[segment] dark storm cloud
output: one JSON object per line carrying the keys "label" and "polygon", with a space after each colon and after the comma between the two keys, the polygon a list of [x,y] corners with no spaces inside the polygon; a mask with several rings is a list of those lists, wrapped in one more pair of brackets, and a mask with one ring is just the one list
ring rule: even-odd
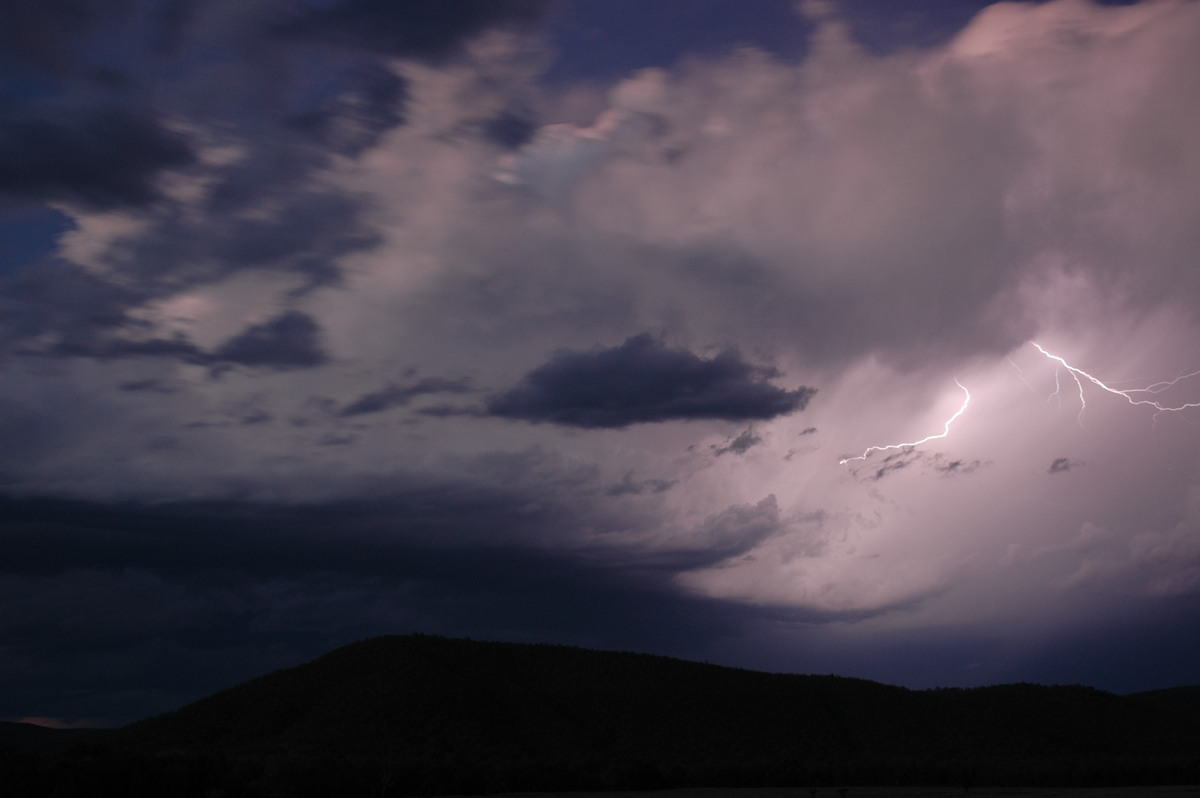
{"label": "dark storm cloud", "polygon": [[379,498],[301,506],[213,501],[146,505],[135,502],[110,503],[1,497],[3,541],[8,553],[2,570],[25,574],[51,574],[91,568],[111,570],[126,568],[151,571],[173,580],[219,582],[228,577],[270,579],[299,573],[334,572],[362,576],[405,575],[417,577],[423,572],[419,561],[406,561],[416,550],[451,567],[452,554],[435,557],[436,550],[461,551],[470,546],[517,549],[522,539],[555,523],[568,523],[574,514],[551,496],[544,496],[542,505],[531,505],[528,492],[495,489],[471,482],[430,483],[399,476],[392,494]]}
{"label": "dark storm cloud", "polygon": [[348,91],[332,102],[320,107],[294,113],[284,119],[285,126],[304,133],[320,144],[347,155],[354,155],[377,142],[381,134],[405,122],[404,106],[408,96],[408,81],[381,65],[368,64],[348,72],[344,79]]}
{"label": "dark storm cloud", "polygon": [[[744,557],[753,559],[752,551],[771,538],[785,533],[788,525],[781,513],[776,497],[772,494],[755,503],[734,504],[706,517],[687,532],[686,536],[662,544],[652,549],[620,552],[606,551],[593,553],[596,560],[625,571],[646,576],[655,580],[671,580],[699,569],[721,568]],[[807,609],[795,611],[794,617],[809,620],[844,620],[868,617],[879,610]],[[776,607],[783,616],[789,614],[787,609]]]}
{"label": "dark storm cloud", "polygon": [[165,338],[141,337],[146,325],[130,318],[127,311],[148,299],[144,290],[118,287],[72,265],[54,262],[27,269],[8,282],[5,303],[0,306],[0,327],[8,340],[17,354],[45,358],[68,358],[81,357],[108,360],[131,358],[165,358],[198,365],[217,367],[235,365],[289,369],[314,367],[326,363],[329,359],[321,344],[319,324],[310,316],[294,309],[247,328],[212,352],[205,351],[180,335]]}
{"label": "dark storm cloud", "polygon": [[[36,303],[17,285],[12,300],[27,335],[53,330],[55,343],[38,353],[110,357],[160,352],[203,363],[205,355],[178,342],[133,344],[123,341],[128,311],[148,301],[243,271],[268,269],[298,275],[306,282],[291,289],[291,298],[341,281],[340,257],[376,246],[381,236],[362,219],[363,199],[339,189],[320,188],[312,177],[336,154],[355,156],[404,121],[409,83],[389,65],[389,56],[440,60],[492,25],[535,25],[549,9],[544,2],[395,3],[354,0],[302,7],[265,1],[218,5],[176,0],[151,7],[123,1],[16,0],[5,7],[0,37],[0,157],[0,195],[24,203],[66,201],[97,210],[149,210],[138,233],[120,237],[94,258],[106,268],[130,277],[119,291],[96,285],[109,293],[99,302]],[[502,116],[484,125],[479,134],[511,142],[523,136],[519,121]],[[164,173],[185,167],[195,194],[164,196],[159,190]],[[246,340],[221,354],[230,360],[265,363],[261,342]],[[293,349],[277,364],[315,364],[319,357]],[[206,133],[190,139],[163,126],[165,118]],[[60,324],[51,320],[82,306],[90,310]],[[213,146],[235,154],[208,159]],[[62,292],[42,289],[43,300]]]}
{"label": "dark storm cloud", "polygon": [[691,552],[685,567],[689,569],[712,565],[749,552],[768,538],[782,531],[783,526],[777,500],[773,494],[754,504],[741,504],[731,506],[707,518],[692,534],[693,539],[702,543],[698,550]]}
{"label": "dark storm cloud", "polygon": [[310,315],[292,310],[264,323],[251,326],[220,347],[213,355],[214,361],[249,366],[261,366],[283,368],[307,368],[324,364],[328,359],[320,344],[320,328]]}
{"label": "dark storm cloud", "polygon": [[[527,494],[460,484],[415,487],[387,498],[301,507],[220,502],[152,505],[0,498],[0,542],[7,553],[0,571],[0,598],[11,611],[0,617],[0,637],[21,641],[21,659],[0,663],[0,675],[9,686],[0,705],[0,717],[70,712],[115,723],[170,709],[263,672],[317,656],[331,647],[375,634],[416,631],[503,639],[519,628],[518,639],[703,656],[703,642],[732,633],[743,619],[759,611],[680,593],[670,584],[668,571],[526,547],[519,541],[530,532],[579,521],[579,511],[540,495],[534,505]],[[709,520],[704,531],[733,552],[765,529],[762,510],[736,507]]]}
{"label": "dark storm cloud", "polygon": [[218,183],[202,209],[192,208],[188,213],[166,212],[156,215],[142,234],[110,249],[103,257],[109,267],[137,276],[142,298],[175,293],[188,286],[214,282],[235,273],[259,269],[294,274],[305,282],[292,293],[296,295],[340,282],[342,272],[337,259],[347,254],[371,249],[380,242],[379,234],[362,220],[363,204],[358,197],[325,190],[298,190],[294,183],[316,165],[311,161],[275,153],[265,161],[251,157],[250,162],[216,175]]}
{"label": "dark storm cloud", "polygon": [[[7,334],[15,354],[41,358],[90,358],[101,360],[132,358],[167,358],[195,364],[207,363],[211,358],[191,342],[178,335],[167,338],[136,337],[142,326],[128,319],[126,310],[138,302],[139,296],[127,290],[119,289],[69,265],[48,265],[29,270],[9,286],[12,301],[7,313],[0,313],[0,328]],[[88,308],[88,312],[71,315],[71,306]]]}
{"label": "dark storm cloud", "polygon": [[182,137],[163,128],[154,119],[121,108],[64,111],[51,114],[21,116],[0,120],[0,192],[15,197],[41,201],[68,200],[104,209],[148,204],[158,198],[153,179],[163,170],[191,165],[195,156]]}
{"label": "dark storm cloud", "polygon": [[708,360],[682,349],[671,349],[648,334],[640,334],[611,349],[560,352],[543,365],[528,373],[519,384],[488,400],[487,412],[500,417],[588,428],[618,428],[636,424],[676,420],[715,419],[735,421],[772,418],[803,409],[816,390],[804,387],[790,391],[774,386],[767,381],[779,375],[775,370],[746,363],[735,350],[727,350]]}
{"label": "dark storm cloud", "polygon": [[511,112],[505,111],[493,118],[489,119],[481,124],[485,139],[506,149],[517,149],[529,142],[533,137],[538,127],[528,118]]}
{"label": "dark storm cloud", "polygon": [[71,46],[80,38],[115,13],[125,12],[130,4],[125,0],[6,0],[3,6],[3,22],[0,26],[0,59],[9,58],[44,69],[57,70],[65,67],[73,61]]}
{"label": "dark storm cloud", "polygon": [[0,298],[0,325],[6,343],[15,348],[34,339],[51,338],[54,342],[50,352],[83,353],[103,350],[110,331],[126,323],[125,309],[141,301],[145,296],[132,286],[118,286],[70,263],[51,261],[22,270],[0,284],[3,294]]}
{"label": "dark storm cloud", "polygon": [[191,363],[204,363],[211,359],[193,344],[182,338],[170,339],[131,340],[115,337],[106,337],[88,341],[63,341],[44,354],[55,357],[87,357],[102,360],[149,357],[175,359]]}
{"label": "dark storm cloud", "polygon": [[178,393],[180,388],[170,385],[163,381],[158,379],[144,379],[142,380],[132,380],[119,383],[117,387],[119,390],[132,393],[148,393],[171,394]]}
{"label": "dark storm cloud", "polygon": [[290,20],[276,25],[275,31],[279,36],[309,39],[394,56],[438,60],[453,54],[464,41],[490,27],[510,25],[527,26],[545,20],[550,8],[548,0],[459,0],[449,3],[439,0],[408,0],[402,3],[391,0],[344,0],[306,9]]}
{"label": "dark storm cloud", "polygon": [[406,385],[392,384],[380,390],[363,395],[338,411],[339,417],[350,417],[381,412],[396,407],[407,405],[415,398],[422,395],[444,393],[465,393],[473,390],[467,380],[452,380],[441,378],[425,378]]}
{"label": "dark storm cloud", "polygon": [[416,412],[420,415],[435,418],[449,418],[453,417],[476,418],[486,417],[487,413],[484,408],[477,406],[460,406],[442,404],[419,408]]}
{"label": "dark storm cloud", "polygon": [[[286,268],[301,272],[314,270],[314,262],[329,263],[341,255],[371,247],[378,243],[377,236],[360,225],[358,218],[361,206],[354,198],[326,192],[301,192],[290,197],[280,197],[284,206],[267,219],[221,221],[213,218],[205,227],[180,230],[172,225],[164,228],[147,254],[153,253],[161,264],[178,265],[182,258],[167,251],[170,244],[169,232],[176,231],[188,234],[196,255],[213,257],[228,269],[263,267]],[[212,212],[217,216],[223,211],[221,203],[213,203]]]}

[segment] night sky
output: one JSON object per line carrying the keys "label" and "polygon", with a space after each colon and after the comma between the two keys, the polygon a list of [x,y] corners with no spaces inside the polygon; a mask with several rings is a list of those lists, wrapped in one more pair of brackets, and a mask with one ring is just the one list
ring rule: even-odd
{"label": "night sky", "polygon": [[1200,126],[1200,1],[741,0],[6,0],[0,8],[0,719],[108,726],[171,710],[217,690],[370,635],[415,632],[641,651],[765,670],[849,675],[917,688],[1018,682],[1081,683],[1120,693],[1200,683]]}

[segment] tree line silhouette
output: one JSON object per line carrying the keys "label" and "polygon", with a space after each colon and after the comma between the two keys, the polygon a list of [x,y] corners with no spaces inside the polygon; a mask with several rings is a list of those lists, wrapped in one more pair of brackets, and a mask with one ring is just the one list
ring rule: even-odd
{"label": "tree line silhouette", "polygon": [[969,689],[912,690],[844,677],[763,673],[648,655],[557,646],[495,643],[413,635],[373,638],[334,651],[307,664],[262,676],[173,712],[118,729],[35,740],[0,732],[0,781],[13,796],[134,795],[229,796],[423,795],[693,787],[794,787],[862,784],[983,786],[1107,786],[1200,783],[1200,687],[1119,696],[1086,687],[1019,684]]}

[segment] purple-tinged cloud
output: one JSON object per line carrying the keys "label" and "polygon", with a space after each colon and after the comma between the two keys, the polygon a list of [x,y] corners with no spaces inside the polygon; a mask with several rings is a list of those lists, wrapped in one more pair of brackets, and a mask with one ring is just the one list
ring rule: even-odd
{"label": "purple-tinged cloud", "polygon": [[619,428],[637,424],[682,420],[715,419],[733,421],[770,419],[804,409],[816,389],[804,387],[789,391],[771,384],[769,380],[780,375],[775,369],[747,364],[735,350],[727,350],[708,360],[686,350],[669,348],[646,333],[630,338],[617,347],[591,351],[562,351],[528,374],[516,386],[491,398],[486,407],[490,415],[539,423],[543,422],[586,428]]}
{"label": "purple-tinged cloud", "polygon": [[933,469],[945,477],[950,477],[959,475],[970,474],[987,464],[984,460],[976,459],[971,460],[959,459],[947,460],[942,454],[934,454],[933,459]]}
{"label": "purple-tinged cloud", "polygon": [[292,310],[266,322],[251,326],[221,346],[214,354],[214,360],[225,363],[257,367],[292,368],[307,368],[322,365],[328,359],[320,344],[320,328],[308,314]]}
{"label": "purple-tinged cloud", "polygon": [[54,71],[66,69],[74,59],[72,48],[78,39],[102,23],[106,16],[126,12],[128,4],[120,1],[106,4],[83,0],[7,0],[3,6],[4,24],[0,26],[0,60],[12,60],[20,63]]}
{"label": "purple-tinged cloud", "polygon": [[135,393],[147,393],[170,394],[178,393],[180,389],[158,379],[142,379],[140,380],[132,380],[119,383],[117,387],[120,391]]}
{"label": "purple-tinged cloud", "polygon": [[610,497],[627,496],[639,496],[645,494],[656,494],[663,493],[671,489],[678,481],[673,479],[652,479],[636,480],[632,471],[627,471],[619,483],[609,486],[605,491],[605,495]]}
{"label": "purple-tinged cloud", "polygon": [[381,134],[405,121],[404,105],[408,97],[408,82],[391,70],[379,65],[371,65],[351,71],[344,80],[354,88],[344,96],[319,107],[291,113],[284,120],[285,127],[305,134],[318,144],[344,154],[355,155],[376,142]]}
{"label": "purple-tinged cloud", "polygon": [[467,380],[453,380],[442,378],[425,378],[406,385],[391,384],[379,390],[365,394],[343,407],[337,415],[344,418],[383,412],[390,409],[407,405],[415,398],[422,395],[446,393],[465,393],[473,390]]}
{"label": "purple-tinged cloud", "polygon": [[729,453],[733,453],[739,455],[743,454],[751,448],[763,442],[763,438],[756,434],[752,428],[747,428],[727,444],[719,447],[714,447],[714,452],[717,457]]}
{"label": "purple-tinged cloud", "polygon": [[537,126],[526,116],[517,114],[510,111],[505,111],[481,123],[481,131],[487,141],[506,149],[516,149],[528,143],[537,132]]}
{"label": "purple-tinged cloud", "polygon": [[1047,469],[1047,473],[1052,474],[1056,474],[1068,472],[1075,468],[1085,465],[1084,461],[1075,460],[1065,457],[1057,457]]}
{"label": "purple-tinged cloud", "polygon": [[186,166],[194,162],[193,152],[181,136],[162,127],[156,120],[122,108],[50,113],[0,120],[0,195],[39,201],[74,201],[100,209],[146,205],[160,197],[153,180],[162,170]]}

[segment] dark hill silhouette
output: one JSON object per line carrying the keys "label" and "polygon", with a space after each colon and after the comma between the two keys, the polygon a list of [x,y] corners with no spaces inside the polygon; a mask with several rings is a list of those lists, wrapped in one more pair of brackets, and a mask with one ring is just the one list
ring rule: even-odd
{"label": "dark hill silhouette", "polygon": [[1022,684],[972,689],[911,690],[851,678],[763,673],[647,655],[544,645],[490,643],[415,635],[374,638],[339,649],[304,665],[263,676],[169,713],[76,743],[55,761],[42,757],[46,777],[33,787],[65,794],[62,774],[74,773],[77,784],[111,783],[126,794],[160,790],[201,795],[208,789],[243,795],[414,794],[697,786],[795,786],[838,783],[1112,785],[1200,782],[1200,730],[1193,710],[1200,690],[1192,688],[1122,697],[1081,686],[1056,687]]}
{"label": "dark hill silhouette", "polygon": [[1180,715],[1190,719],[1194,722],[1200,722],[1200,686],[1187,686],[1150,691],[1134,694],[1129,697],[1132,702],[1142,706]]}
{"label": "dark hill silhouette", "polygon": [[25,722],[14,722],[0,721],[0,748],[15,746],[35,746],[59,743],[69,738],[75,738],[92,733],[92,730],[82,729],[64,729],[52,728]]}

